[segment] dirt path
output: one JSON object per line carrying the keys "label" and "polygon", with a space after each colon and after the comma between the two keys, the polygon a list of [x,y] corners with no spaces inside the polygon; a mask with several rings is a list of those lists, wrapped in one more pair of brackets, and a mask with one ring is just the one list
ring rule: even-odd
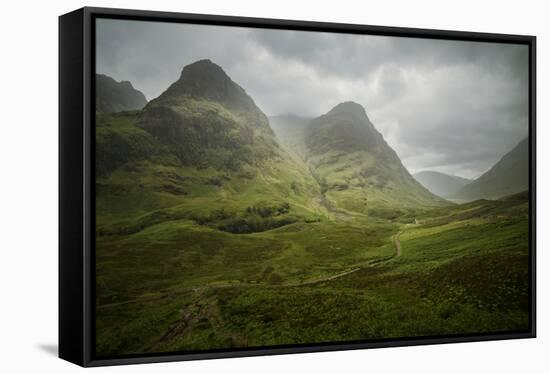
{"label": "dirt path", "polygon": [[[356,272],[362,269],[362,267],[359,267],[349,270],[322,278],[292,283],[277,285],[271,285],[263,283],[249,284],[227,284],[209,285],[191,290],[182,291],[176,292],[176,295],[200,291],[207,288],[214,288],[243,287],[265,286],[270,287],[294,287],[318,284],[340,278]],[[402,252],[401,246],[400,237],[404,230],[401,230],[395,234],[391,238],[395,248],[395,253],[393,256],[373,262],[367,266],[379,265],[385,263],[401,256]],[[148,302],[157,299],[161,299],[167,296],[165,294],[142,297],[136,299],[110,303],[96,306],[101,309],[129,304],[140,302]]]}
{"label": "dirt path", "polygon": [[[200,318],[206,319],[221,331],[223,323],[219,311],[217,307],[215,298],[210,297],[204,300],[201,294],[207,289],[218,289],[230,287],[256,287],[260,286],[277,288],[292,287],[309,286],[331,281],[354,273],[362,269],[390,261],[401,256],[402,252],[401,250],[400,235],[404,232],[401,230],[390,237],[395,248],[395,253],[391,256],[369,264],[339,273],[318,279],[297,282],[277,285],[271,285],[263,283],[251,284],[226,284],[208,285],[198,288],[192,290],[195,295],[195,301],[182,311],[180,319],[170,326],[166,332],[151,346],[155,349],[161,346],[165,342],[176,337],[187,334],[192,322],[197,322]],[[140,300],[128,301],[103,305],[103,307],[121,305],[126,303],[142,301],[149,301],[158,297],[141,298]],[[234,338],[246,341],[244,337],[235,334]]]}
{"label": "dirt path", "polygon": [[312,280],[294,283],[293,284],[289,284],[279,285],[282,287],[291,287],[296,286],[311,285],[320,283],[333,280],[353,273],[361,269],[362,268],[357,268],[327,277],[319,279]]}
{"label": "dirt path", "polygon": [[400,231],[394,235],[393,234],[392,240],[395,247],[396,252],[394,257],[400,257],[402,253],[401,249],[401,245],[399,237],[403,232],[402,230]]}

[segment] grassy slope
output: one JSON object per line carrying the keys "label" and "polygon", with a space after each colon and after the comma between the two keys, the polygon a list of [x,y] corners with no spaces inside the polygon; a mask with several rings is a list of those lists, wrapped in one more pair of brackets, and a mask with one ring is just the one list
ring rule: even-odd
{"label": "grassy slope", "polygon": [[[172,156],[169,147],[161,143],[148,133],[135,125],[135,113],[99,116],[97,130],[98,154],[98,171],[108,169],[101,164],[118,166],[114,171],[98,175],[97,182],[98,197],[97,202],[98,232],[103,235],[121,234],[138,231],[153,224],[178,219],[207,220],[223,207],[225,216],[251,216],[246,211],[246,207],[278,207],[286,202],[290,205],[287,213],[278,215],[279,218],[287,217],[296,220],[309,220],[320,219],[327,213],[318,203],[319,188],[314,179],[302,170],[302,166],[291,158],[282,156],[262,162],[260,167],[245,165],[233,172],[218,169],[184,166]],[[102,155],[102,150],[121,153],[124,157],[117,154]]]}
{"label": "grassy slope", "polygon": [[402,164],[397,154],[387,143],[368,118],[364,109],[361,105],[351,102],[346,102],[338,105],[325,114],[312,120],[305,129],[306,155],[310,169],[320,184],[327,198],[334,203],[337,208],[349,211],[387,219],[393,219],[421,208],[449,205],[446,201],[434,195],[416,181]]}
{"label": "grassy slope", "polygon": [[[403,215],[392,221],[353,209],[331,208],[320,196],[322,190],[299,157],[282,153],[276,158],[263,160],[260,167],[245,165],[234,171],[186,166],[173,157],[170,147],[135,125],[136,112],[99,116],[97,129],[98,149],[112,153],[98,155],[98,171],[105,170],[97,179],[97,350],[100,355],[187,350],[475,332],[504,331],[526,328],[528,295],[527,194],[519,195],[498,201],[482,201],[426,211],[407,206]],[[233,223],[242,221],[254,226],[257,232],[240,235],[227,230]],[[392,238],[400,232],[402,255],[396,258]],[[327,175],[338,177],[349,170],[327,170]],[[409,224],[417,218],[421,225]],[[282,228],[272,224],[283,221]]]}
{"label": "grassy slope", "polygon": [[377,159],[373,154],[363,151],[358,151],[350,153],[332,150],[322,155],[310,157],[309,162],[313,174],[321,184],[327,198],[339,208],[351,212],[363,213],[375,217],[394,220],[407,214],[412,214],[420,209],[429,209],[435,206],[443,206],[451,204],[432,195],[409,176],[405,175],[406,171],[400,165],[389,163],[384,171],[376,166]]}
{"label": "grassy slope", "polygon": [[[395,224],[357,216],[345,223],[323,219],[319,222],[299,222],[273,230],[245,235],[222,232],[184,219],[159,223],[129,236],[106,236],[99,238],[97,253],[98,269],[98,352],[108,354],[154,351],[185,350],[427,335],[513,330],[527,328],[527,273],[528,269],[526,204],[524,199],[481,203],[436,210],[419,217],[421,225]],[[398,258],[391,258],[396,253],[390,238],[401,229],[402,255]],[[299,285],[358,268],[361,270],[334,280],[307,285]]]}

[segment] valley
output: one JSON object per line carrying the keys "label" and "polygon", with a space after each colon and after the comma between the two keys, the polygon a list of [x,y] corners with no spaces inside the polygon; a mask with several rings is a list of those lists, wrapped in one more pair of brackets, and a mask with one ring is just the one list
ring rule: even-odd
{"label": "valley", "polygon": [[314,119],[293,116],[271,120],[257,107],[252,98],[217,65],[206,59],[184,67],[179,80],[140,110],[96,113],[96,354],[101,357],[152,352],[174,352],[447,335],[520,331],[529,328],[529,194],[527,190],[491,200],[481,199],[458,205],[435,195],[416,181],[369,119],[362,105],[345,101]]}

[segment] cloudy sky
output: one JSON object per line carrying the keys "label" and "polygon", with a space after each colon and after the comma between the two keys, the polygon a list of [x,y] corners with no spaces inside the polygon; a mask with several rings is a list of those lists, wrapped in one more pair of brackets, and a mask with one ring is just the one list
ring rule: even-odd
{"label": "cloudy sky", "polygon": [[99,19],[97,25],[97,72],[109,75],[117,80],[128,80],[150,100],[156,97],[178,78],[184,65],[207,58],[220,65],[233,80],[243,87],[267,115],[293,113],[304,116],[317,116],[327,112],[338,103],[351,100],[362,104],[372,122],[398,154],[411,173],[423,170],[432,170],[473,178],[483,173],[528,134],[528,46],[506,44],[462,42],[376,36],[290,31]]}

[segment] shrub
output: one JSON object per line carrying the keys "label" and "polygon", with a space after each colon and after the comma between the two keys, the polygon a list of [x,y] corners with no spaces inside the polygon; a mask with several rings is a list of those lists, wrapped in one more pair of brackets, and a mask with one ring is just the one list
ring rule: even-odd
{"label": "shrub", "polygon": [[281,284],[283,281],[283,279],[281,275],[275,272],[272,272],[268,277],[267,281],[271,284]]}

